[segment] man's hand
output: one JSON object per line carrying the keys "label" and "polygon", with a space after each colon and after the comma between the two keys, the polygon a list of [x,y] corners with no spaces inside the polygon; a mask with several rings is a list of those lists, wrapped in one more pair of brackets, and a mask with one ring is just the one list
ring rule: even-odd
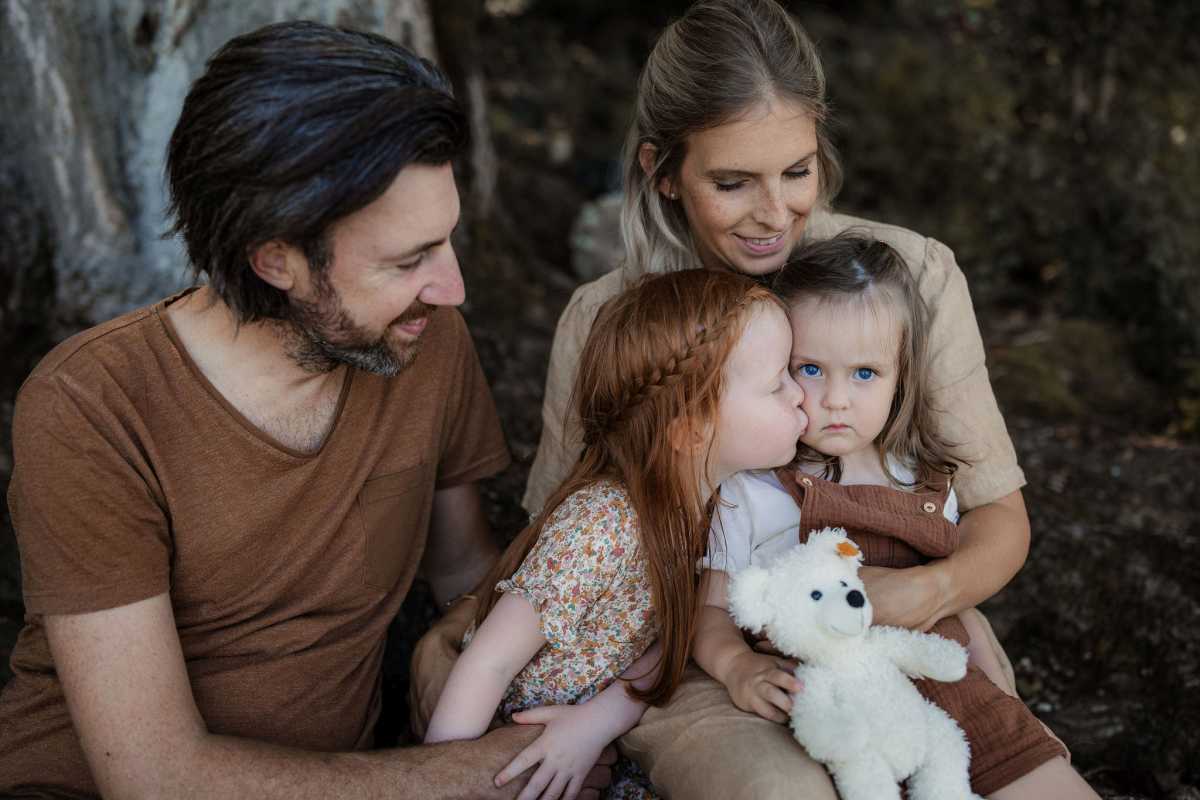
{"label": "man's hand", "polygon": [[598,790],[605,788],[611,780],[610,766],[616,759],[611,743],[622,731],[612,731],[601,715],[592,713],[591,706],[586,703],[578,705],[542,706],[513,714],[513,720],[523,725],[543,725],[544,729],[540,737],[515,757],[496,777],[496,786],[502,786],[535,765],[539,765],[517,800],[555,800],[560,797],[573,800],[587,788]]}
{"label": "man's hand", "polygon": [[477,600],[468,596],[454,603],[418,642],[412,655],[409,689],[410,722],[415,736],[420,739],[424,738],[429,722],[455,663],[461,652],[460,647],[463,635],[473,619],[477,608]]}
{"label": "man's hand", "polygon": [[754,713],[768,720],[779,723],[786,722],[792,707],[790,694],[802,691],[804,686],[793,674],[797,662],[748,650],[739,654],[730,662],[726,686],[735,705],[742,710]]}

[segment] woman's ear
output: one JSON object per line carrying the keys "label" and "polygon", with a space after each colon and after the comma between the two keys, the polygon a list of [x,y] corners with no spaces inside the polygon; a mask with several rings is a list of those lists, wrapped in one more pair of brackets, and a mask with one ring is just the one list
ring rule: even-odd
{"label": "woman's ear", "polygon": [[[640,146],[638,152],[639,164],[647,178],[653,176],[655,168],[655,163],[658,157],[658,148],[648,142],[644,142]],[[669,199],[678,200],[678,193],[671,178],[664,176],[657,183],[656,190]]]}
{"label": "woman's ear", "polygon": [[278,240],[271,240],[252,249],[248,254],[250,265],[257,276],[270,285],[285,292],[293,288],[296,282],[295,267],[295,256],[299,255],[294,248]]}

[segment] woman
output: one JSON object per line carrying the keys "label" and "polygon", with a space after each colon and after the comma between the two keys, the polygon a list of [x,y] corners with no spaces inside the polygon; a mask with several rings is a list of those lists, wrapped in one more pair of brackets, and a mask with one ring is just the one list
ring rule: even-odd
{"label": "woman", "polygon": [[[976,614],[1006,671],[1000,677],[1014,694],[1011,668],[981,615],[969,610],[1001,589],[1020,568],[1028,552],[1029,524],[1020,491],[1024,478],[987,379],[983,347],[963,275],[946,246],[906,230],[832,213],[828,205],[840,186],[841,170],[826,133],[825,80],[815,48],[797,23],[772,0],[701,0],[661,35],[641,75],[635,118],[626,143],[622,223],[625,257],[621,267],[576,291],[558,324],[547,380],[542,438],[522,504],[536,512],[577,458],[580,448],[574,422],[566,417],[575,366],[599,306],[641,273],[702,267],[760,275],[779,269],[802,238],[827,238],[852,226],[888,243],[904,257],[934,315],[930,344],[937,357],[935,405],[945,410],[939,422],[943,438],[962,443],[973,466],[962,469],[954,484],[963,507],[960,548],[952,557],[912,570],[863,570],[879,623],[926,629],[942,617],[965,611]],[[668,706],[648,709],[641,725],[622,738],[622,747],[638,760],[666,795],[676,797],[835,797],[822,767],[799,757],[787,729],[736,710],[722,686],[694,669]],[[447,668],[436,663],[456,638],[452,619],[420,644],[414,660],[414,711],[428,710]],[[1082,782],[1060,758],[1043,767],[1067,788]],[[1021,778],[996,796],[1021,796]]]}

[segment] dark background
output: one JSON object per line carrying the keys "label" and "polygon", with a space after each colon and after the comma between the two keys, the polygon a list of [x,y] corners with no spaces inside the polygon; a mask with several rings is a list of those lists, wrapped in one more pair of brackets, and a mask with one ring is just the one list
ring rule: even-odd
{"label": "dark background", "polygon": [[[1107,797],[1200,798],[1200,546],[1200,313],[1200,12],[1192,2],[879,1],[791,4],[822,50],[847,178],[838,209],[919,230],[952,246],[971,284],[996,390],[1028,478],[1025,494],[1035,537],[1027,566],[1009,587],[985,606],[1016,667],[1021,697],[1069,743],[1078,769]],[[484,73],[498,182],[495,211],[470,217],[458,243],[468,287],[467,313],[518,463],[485,487],[495,529],[510,538],[525,521],[518,502],[539,433],[542,384],[555,322],[577,279],[570,270],[569,228],[584,204],[617,187],[619,146],[629,117],[636,74],[659,28],[688,4],[629,0],[490,0],[485,4],[444,1],[475,8],[474,41],[459,54]],[[54,279],[49,269],[0,270],[1,408],[8,409],[19,382],[41,355],[74,327],[53,313]],[[397,624],[388,670],[389,704],[382,735],[405,740],[403,692],[409,646],[434,612],[419,589]],[[0,169],[0,265],[46,261],[48,243],[28,238],[14,173]],[[0,656],[6,661],[22,616],[15,548],[6,513],[0,520]],[[0,486],[11,468],[7,415],[0,433]]]}

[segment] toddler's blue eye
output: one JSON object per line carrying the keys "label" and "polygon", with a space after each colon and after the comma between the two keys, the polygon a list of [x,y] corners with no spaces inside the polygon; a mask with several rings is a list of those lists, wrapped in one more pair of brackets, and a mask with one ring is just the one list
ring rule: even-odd
{"label": "toddler's blue eye", "polygon": [[822,596],[822,592],[818,590],[812,590],[810,597],[815,601],[819,601]]}
{"label": "toddler's blue eye", "polygon": [[858,380],[867,381],[871,380],[876,374],[874,370],[870,368],[862,367],[864,368],[858,368],[855,372],[855,376]]}
{"label": "toddler's blue eye", "polygon": [[797,368],[797,374],[798,374],[804,377],[813,378],[821,376],[821,371],[820,367],[814,364],[803,364]]}

